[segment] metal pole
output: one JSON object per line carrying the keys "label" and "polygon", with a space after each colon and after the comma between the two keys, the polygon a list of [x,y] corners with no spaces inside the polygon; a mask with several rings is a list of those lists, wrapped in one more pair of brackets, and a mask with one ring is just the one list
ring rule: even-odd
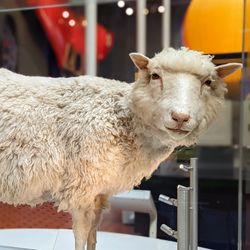
{"label": "metal pole", "polygon": [[159,200],[167,204],[177,206],[177,231],[176,231],[164,224],[159,228],[167,234],[177,239],[177,250],[198,250],[198,171],[197,166],[198,158],[191,158],[190,163],[190,167],[182,164],[178,167],[186,172],[189,172],[190,176],[190,187],[186,187],[179,185],[177,188],[177,200],[164,195],[160,195]]}
{"label": "metal pole", "polygon": [[165,10],[163,14],[162,23],[162,44],[163,48],[167,48],[170,47],[170,38],[171,32],[170,34],[171,20],[171,0],[163,0],[163,5]]}
{"label": "metal pole", "polygon": [[[243,172],[244,168],[243,153],[243,146],[244,116],[244,102],[243,102],[245,97],[244,94],[244,88],[247,82],[247,77],[246,66],[243,69],[241,82],[240,87],[240,111],[239,109],[240,114],[239,127],[239,154],[238,185],[238,246],[237,250],[241,250],[243,242],[242,241],[243,237],[242,232],[243,234],[243,179]],[[246,35],[248,32],[246,25],[246,19],[248,14],[247,9],[247,5],[246,0],[244,0],[243,3],[243,19],[242,24],[243,22],[242,33],[242,64],[247,65],[247,57],[245,56],[246,42]]]}
{"label": "metal pole", "polygon": [[95,76],[96,74],[96,37],[97,17],[97,5],[96,0],[86,0],[86,6],[85,4],[86,10],[86,22],[87,20],[86,30],[85,43],[86,47],[85,54],[86,74],[89,75]]}
{"label": "metal pole", "polygon": [[190,188],[189,188],[179,185],[177,188],[177,236],[178,234],[177,249],[180,250],[189,250],[189,233],[188,235],[189,227],[189,204],[190,204],[189,200],[189,196]]}
{"label": "metal pole", "polygon": [[196,158],[191,158],[190,179],[190,189],[191,187],[190,194],[190,206],[191,204],[190,213],[190,249],[192,250],[196,250],[198,246],[198,174],[197,163],[198,159]]}
{"label": "metal pole", "polygon": [[146,0],[137,0],[137,52],[144,54],[146,53],[146,17],[145,13],[146,5]]}

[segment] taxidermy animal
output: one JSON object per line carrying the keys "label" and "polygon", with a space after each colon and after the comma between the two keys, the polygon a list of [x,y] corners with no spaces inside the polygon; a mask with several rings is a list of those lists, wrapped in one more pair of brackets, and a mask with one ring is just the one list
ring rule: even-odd
{"label": "taxidermy animal", "polygon": [[94,250],[96,242],[96,230],[102,211],[106,206],[109,197],[120,192],[130,190],[141,182],[142,178],[149,178],[161,162],[167,158],[177,146],[194,144],[202,133],[220,113],[226,90],[223,78],[240,68],[242,64],[234,63],[216,66],[212,62],[212,56],[184,48],[177,50],[170,48],[157,54],[151,59],[139,53],[131,53],[130,57],[139,71],[138,79],[132,84],[98,77],[84,76],[65,78],[57,78],[25,76],[11,72],[5,69],[0,69],[0,201],[14,205],[23,204],[34,205],[48,201],[54,202],[58,209],[69,212],[72,216],[76,250],[83,250],[86,244],[88,250]]}

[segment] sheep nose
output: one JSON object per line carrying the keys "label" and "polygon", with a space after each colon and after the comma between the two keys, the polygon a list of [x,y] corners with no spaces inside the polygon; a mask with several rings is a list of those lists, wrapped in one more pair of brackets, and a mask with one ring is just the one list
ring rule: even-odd
{"label": "sheep nose", "polygon": [[176,122],[178,123],[179,127],[181,127],[184,122],[188,122],[190,118],[190,115],[189,115],[182,113],[172,112],[171,115],[172,119]]}

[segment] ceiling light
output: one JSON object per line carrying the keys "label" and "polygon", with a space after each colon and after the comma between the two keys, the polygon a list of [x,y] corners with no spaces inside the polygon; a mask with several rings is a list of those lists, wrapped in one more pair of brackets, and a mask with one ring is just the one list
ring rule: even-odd
{"label": "ceiling light", "polygon": [[130,7],[126,9],[126,14],[130,16],[133,15],[134,11],[132,7],[131,9]]}
{"label": "ceiling light", "polygon": [[160,13],[164,13],[165,11],[165,7],[161,5],[161,6],[158,7],[158,12]]}
{"label": "ceiling light", "polygon": [[87,26],[87,20],[82,20],[82,25],[83,27]]}
{"label": "ceiling light", "polygon": [[70,21],[69,19],[69,26],[73,27],[73,25],[74,27],[76,23],[75,20],[71,19]]}
{"label": "ceiling light", "polygon": [[68,18],[69,16],[69,12],[67,11],[63,11],[62,14],[63,18]]}
{"label": "ceiling light", "polygon": [[149,14],[149,11],[146,7],[144,10],[144,14],[147,15]]}
{"label": "ceiling light", "polygon": [[117,3],[118,7],[123,8],[125,6],[125,2],[123,1],[118,1]]}

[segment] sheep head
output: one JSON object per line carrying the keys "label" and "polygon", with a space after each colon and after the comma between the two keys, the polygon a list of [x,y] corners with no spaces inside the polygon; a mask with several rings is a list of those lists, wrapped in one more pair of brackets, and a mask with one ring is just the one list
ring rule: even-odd
{"label": "sheep head", "polygon": [[170,48],[158,53],[151,59],[139,53],[131,53],[130,57],[139,70],[138,80],[134,83],[131,95],[131,106],[136,115],[147,125],[157,131],[161,131],[161,140],[165,142],[173,141],[178,145],[190,145],[196,142],[200,133],[206,129],[209,125],[217,116],[223,105],[224,96],[227,91],[223,78],[224,78],[243,66],[239,63],[232,63],[216,66],[212,63],[212,56],[184,48],[177,50]]}

